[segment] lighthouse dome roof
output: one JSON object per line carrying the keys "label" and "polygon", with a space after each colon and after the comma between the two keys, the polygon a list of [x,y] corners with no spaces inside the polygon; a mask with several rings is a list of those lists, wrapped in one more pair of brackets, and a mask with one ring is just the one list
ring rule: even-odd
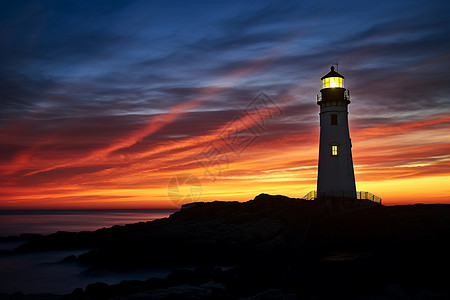
{"label": "lighthouse dome roof", "polygon": [[331,71],[320,79],[322,80],[326,78],[333,77],[338,77],[343,78],[345,77],[335,71],[334,68],[334,66],[331,66],[330,70]]}

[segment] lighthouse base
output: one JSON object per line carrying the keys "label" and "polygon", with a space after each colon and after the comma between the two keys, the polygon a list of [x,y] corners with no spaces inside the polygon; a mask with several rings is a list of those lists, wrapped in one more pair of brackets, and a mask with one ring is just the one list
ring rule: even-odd
{"label": "lighthouse base", "polygon": [[321,197],[323,198],[318,198],[313,202],[315,202],[327,213],[331,215],[342,214],[374,207],[381,206],[381,204],[365,199],[361,199],[345,197],[338,198],[336,197]]}
{"label": "lighthouse base", "polygon": [[341,200],[343,201],[348,200],[368,200],[377,204],[381,204],[382,200],[381,198],[369,192],[363,191],[358,191],[354,192],[350,191],[335,190],[331,191],[324,192],[311,191],[301,199],[308,200],[321,200],[319,199],[329,200],[334,199],[338,201]]}
{"label": "lighthouse base", "polygon": [[352,199],[356,200],[357,198],[357,193],[356,191],[348,190],[329,190],[324,192],[318,191],[317,194],[317,198],[324,198],[343,199]]}

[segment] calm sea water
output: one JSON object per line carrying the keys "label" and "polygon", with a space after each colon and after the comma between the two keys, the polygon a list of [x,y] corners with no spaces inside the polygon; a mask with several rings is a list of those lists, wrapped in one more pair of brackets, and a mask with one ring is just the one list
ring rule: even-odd
{"label": "calm sea water", "polygon": [[58,231],[72,231],[74,232],[95,230],[104,227],[110,227],[114,225],[122,225],[144,221],[149,221],[160,218],[167,217],[177,209],[149,209],[147,210],[0,210],[0,236],[18,235],[24,233],[28,233],[49,234]]}
{"label": "calm sea water", "polygon": [[[79,250],[73,251],[57,251],[0,256],[0,293],[13,293],[19,291],[25,293],[40,293],[47,292],[59,294],[71,293],[77,287],[85,288],[89,283],[101,281],[111,284],[118,283],[123,280],[143,280],[153,277],[165,277],[172,271],[168,269],[150,269],[126,272],[98,271],[94,273],[85,267],[80,266],[75,263],[58,263],[64,258],[70,255],[78,255],[86,251]],[[0,211],[0,236],[18,235],[22,233],[32,233],[47,234],[59,231],[73,231],[94,230],[115,225],[122,225],[166,217],[176,210],[52,210],[42,211]],[[19,242],[0,243],[0,249],[10,250],[20,245]]]}
{"label": "calm sea water", "polygon": [[6,256],[0,256],[0,293],[11,293],[20,292],[28,294],[46,293],[63,294],[71,293],[76,288],[85,288],[89,284],[97,282],[104,282],[110,284],[117,284],[124,280],[145,280],[153,277],[166,277],[172,270],[168,268],[164,268],[127,271],[91,271],[86,267],[81,266],[75,263],[59,263],[62,259],[70,255],[80,255],[83,251],[78,250],[76,251],[57,251],[21,254]]}

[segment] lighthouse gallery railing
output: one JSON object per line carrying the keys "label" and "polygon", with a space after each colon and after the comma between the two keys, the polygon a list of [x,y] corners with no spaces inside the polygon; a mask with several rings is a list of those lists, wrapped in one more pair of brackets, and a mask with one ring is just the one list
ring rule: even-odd
{"label": "lighthouse gallery railing", "polygon": [[[356,198],[360,200],[368,200],[381,204],[382,199],[379,197],[369,192],[363,191],[357,191],[356,194]],[[314,200],[318,198],[318,196],[317,191],[311,191],[305,195],[302,199],[309,200]],[[331,193],[324,196],[338,197],[342,197],[341,193],[343,192],[338,192],[335,194]]]}

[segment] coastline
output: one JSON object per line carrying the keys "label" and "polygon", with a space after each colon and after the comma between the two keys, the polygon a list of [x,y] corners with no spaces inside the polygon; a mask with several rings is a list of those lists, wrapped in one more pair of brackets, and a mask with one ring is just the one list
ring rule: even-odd
{"label": "coastline", "polygon": [[[91,271],[120,271],[166,267],[175,270],[165,278],[125,281],[117,284],[95,283],[76,289],[70,294],[56,296],[62,299],[132,299],[141,297],[154,297],[159,293],[163,299],[193,295],[200,299],[237,299],[273,293],[273,298],[302,297],[306,299],[328,299],[331,295],[352,299],[367,297],[389,296],[392,290],[419,299],[431,294],[440,299],[450,295],[445,276],[439,274],[450,265],[446,238],[450,232],[450,205],[443,204],[411,205],[385,207],[380,205],[345,211],[335,211],[317,202],[262,194],[253,200],[242,203],[230,202],[193,203],[185,205],[169,217],[152,221],[100,229],[96,231],[72,233],[60,232],[36,238],[5,255],[33,254],[59,250],[92,249],[80,254],[67,257],[66,262],[86,267]],[[34,299],[32,295],[21,294],[18,299]],[[1,295],[0,299],[12,299],[10,295]]]}
{"label": "coastline", "polygon": [[64,209],[32,210],[15,210],[0,210],[0,239],[10,236],[16,236],[24,234],[50,234],[59,231],[70,231],[74,232],[83,231],[91,231],[105,227],[111,227],[115,225],[123,225],[145,221],[149,221],[167,216],[179,209]]}

